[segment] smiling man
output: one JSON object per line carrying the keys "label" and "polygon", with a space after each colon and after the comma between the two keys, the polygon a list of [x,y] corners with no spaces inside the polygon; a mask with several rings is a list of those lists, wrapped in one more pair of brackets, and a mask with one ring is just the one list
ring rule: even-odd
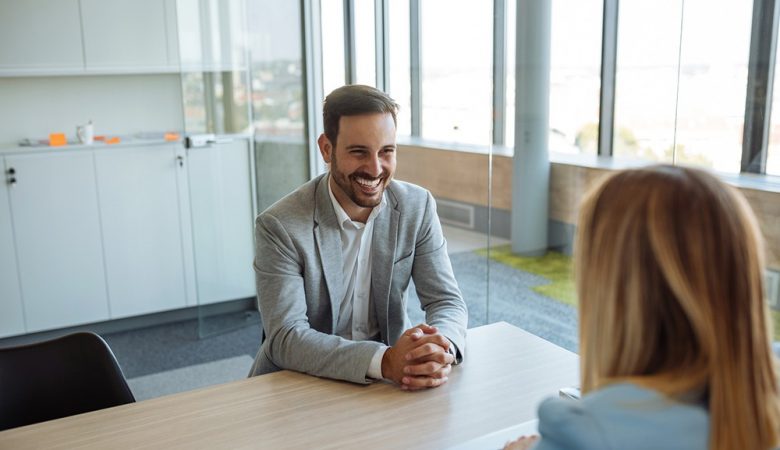
{"label": "smiling man", "polygon": [[[265,336],[250,375],[258,375],[285,368],[318,376],[362,383],[383,379],[394,382],[403,389],[416,390],[439,386],[446,382],[452,365],[462,361],[468,312],[453,274],[432,195],[423,188],[393,179],[396,166],[396,117],[398,106],[387,94],[369,86],[349,85],[335,90],[324,100],[323,115],[325,132],[317,139],[321,155],[330,168],[328,173],[313,179],[260,214],[256,221],[256,272],[258,300]],[[428,323],[411,326],[406,311],[406,292],[412,278]]]}

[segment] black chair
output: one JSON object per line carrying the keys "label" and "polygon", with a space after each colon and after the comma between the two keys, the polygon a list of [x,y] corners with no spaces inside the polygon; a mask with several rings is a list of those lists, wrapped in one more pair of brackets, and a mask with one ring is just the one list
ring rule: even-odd
{"label": "black chair", "polygon": [[38,343],[8,348],[0,348],[0,430],[21,426],[134,402],[134,397],[110,348],[99,335],[88,332],[80,332]]}

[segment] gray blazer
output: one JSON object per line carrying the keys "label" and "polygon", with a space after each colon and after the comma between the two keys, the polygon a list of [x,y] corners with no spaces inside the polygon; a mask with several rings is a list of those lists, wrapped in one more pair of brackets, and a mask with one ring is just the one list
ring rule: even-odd
{"label": "gray blazer", "polygon": [[391,181],[386,189],[387,205],[375,219],[372,244],[372,266],[370,300],[371,311],[376,314],[381,342],[347,340],[334,334],[341,301],[344,297],[340,230],[328,190],[328,174],[311,180],[260,214],[256,221],[256,251],[255,268],[259,310],[262,318],[265,337],[249,376],[288,369],[323,377],[362,383],[370,382],[366,376],[371,359],[382,344],[393,345],[405,330],[411,327],[406,311],[406,292],[412,277],[428,324],[435,326],[456,346],[458,363],[463,358],[467,320],[467,309],[454,277],[432,195],[422,188],[405,182]]}

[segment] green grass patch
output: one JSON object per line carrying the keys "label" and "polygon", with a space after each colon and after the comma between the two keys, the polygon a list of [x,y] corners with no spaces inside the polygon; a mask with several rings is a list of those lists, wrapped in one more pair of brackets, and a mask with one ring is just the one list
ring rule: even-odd
{"label": "green grass patch", "polygon": [[772,309],[771,312],[773,320],[774,328],[774,341],[780,341],[780,311],[779,311]]}
{"label": "green grass patch", "polygon": [[[572,269],[572,258],[559,252],[551,251],[540,257],[530,257],[520,256],[512,253],[510,245],[490,248],[490,259],[517,269],[546,278],[551,283],[532,287],[534,291],[550,298],[575,307],[577,306],[577,302]],[[487,257],[487,249],[476,250],[476,253]]]}

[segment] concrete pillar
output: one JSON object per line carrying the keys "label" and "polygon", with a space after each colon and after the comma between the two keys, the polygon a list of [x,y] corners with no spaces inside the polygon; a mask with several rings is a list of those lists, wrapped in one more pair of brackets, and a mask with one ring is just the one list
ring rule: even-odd
{"label": "concrete pillar", "polygon": [[517,0],[516,50],[515,149],[513,162],[511,227],[512,251],[519,254],[531,256],[544,254],[547,248],[548,206],[550,165],[548,152],[549,118],[550,40],[551,18],[551,0]]}

